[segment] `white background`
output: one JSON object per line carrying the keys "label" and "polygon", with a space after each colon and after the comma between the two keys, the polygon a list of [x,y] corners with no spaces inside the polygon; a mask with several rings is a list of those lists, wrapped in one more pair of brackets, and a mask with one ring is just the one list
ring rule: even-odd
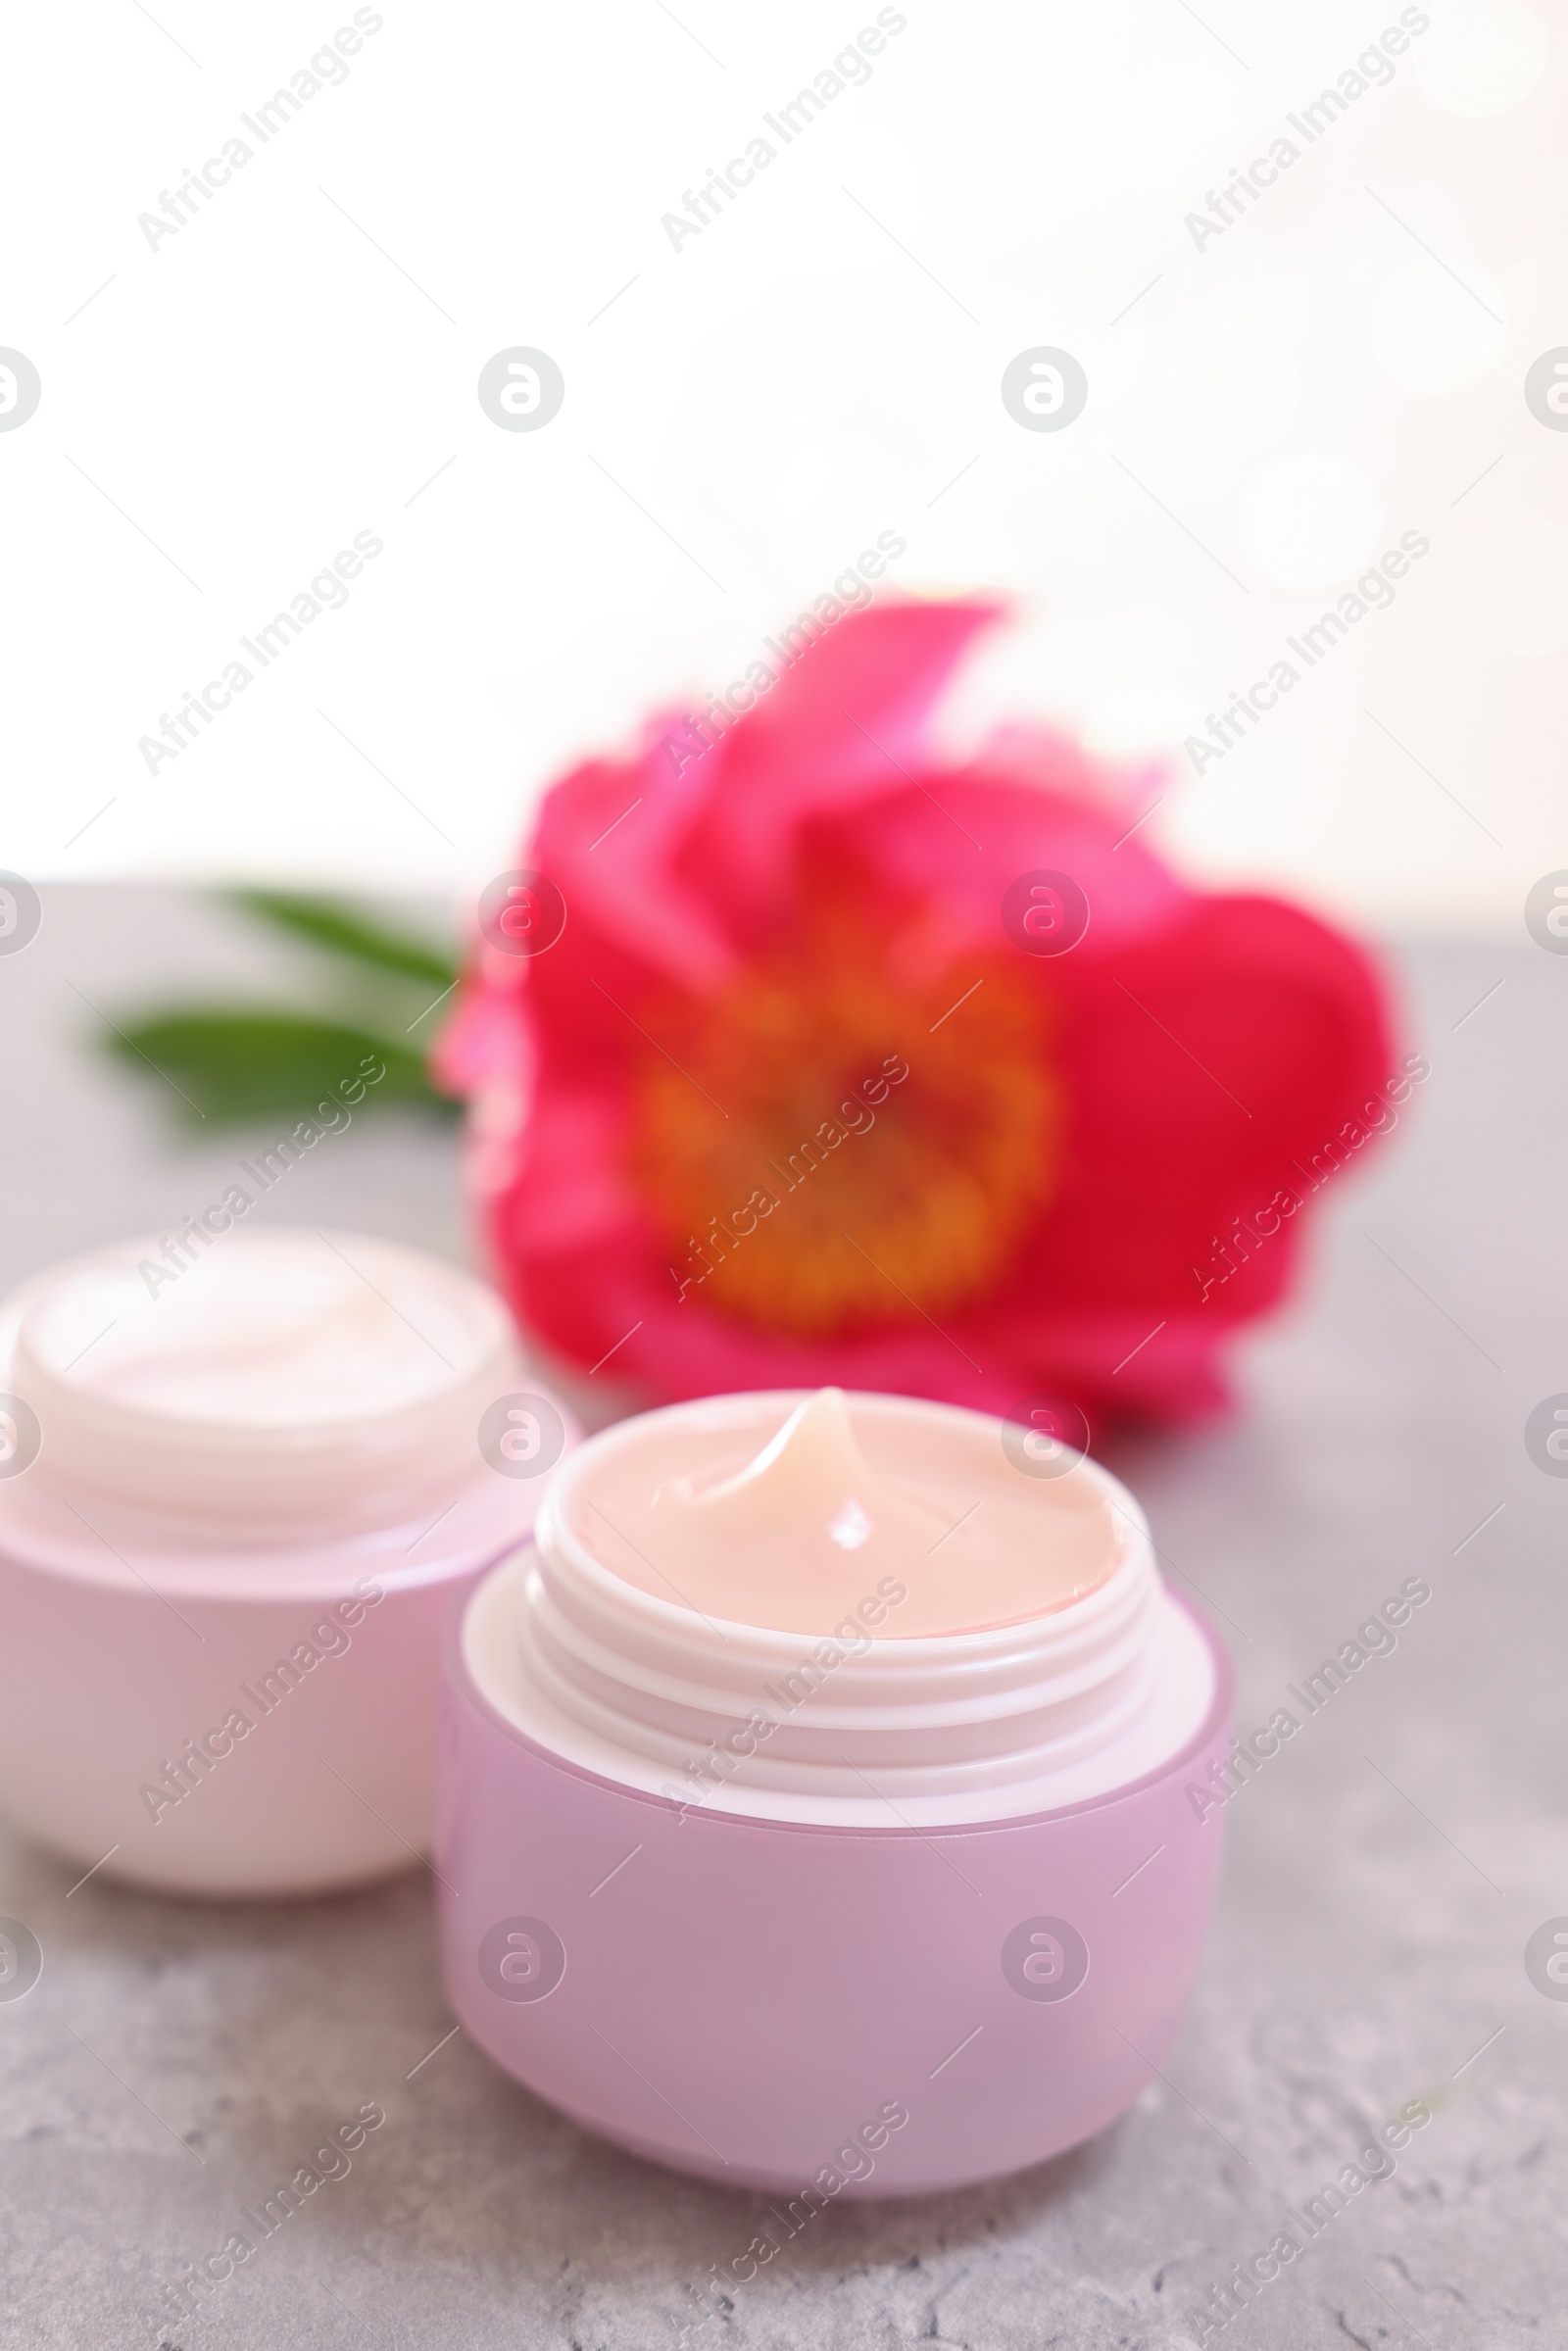
{"label": "white background", "polygon": [[[722,687],[882,529],[909,541],[891,577],[912,593],[1002,587],[1015,617],[965,678],[955,737],[1027,711],[1171,767],[1151,831],[1190,871],[1278,886],[1384,926],[1518,930],[1529,884],[1568,860],[1559,713],[1568,619],[1568,437],[1535,421],[1521,394],[1529,362],[1568,338],[1567,76],[1561,23],[1515,0],[1432,0],[1430,30],[1238,222],[1198,250],[1184,219],[1398,16],[1397,6],[1130,0],[1100,8],[912,1],[866,85],[848,89],[709,228],[674,252],[660,220],[875,17],[856,0],[762,11],[716,0],[604,1],[590,10],[385,4],[383,29],[190,222],[152,251],[137,223],[351,17],[327,0],[243,12],[176,0],[96,0],[14,18],[0,166],[11,234],[0,335],[41,370],[38,413],[0,440],[6,646],[4,862],[39,877],[256,877],[470,892],[512,858],[529,803],[569,759],[623,742],[646,710]],[[1432,553],[1242,745],[1195,778],[1181,741],[1409,529]],[[150,776],[136,744],[364,529],[385,553],[193,746]],[[1089,408],[1061,433],[1021,430],[998,395],[1006,361],[1042,342],[1070,348],[1089,371]],[[514,344],[543,347],[565,371],[565,405],[543,431],[498,430],[474,393],[484,361]]]}

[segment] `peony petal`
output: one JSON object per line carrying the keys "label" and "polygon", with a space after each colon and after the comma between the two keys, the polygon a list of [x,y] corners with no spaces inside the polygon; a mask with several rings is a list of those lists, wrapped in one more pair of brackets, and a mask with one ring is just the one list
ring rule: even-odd
{"label": "peony petal", "polygon": [[819,830],[814,837],[895,893],[919,901],[939,896],[975,945],[1011,951],[1002,920],[1003,900],[1011,882],[1031,871],[1061,871],[1079,884],[1090,904],[1090,923],[1073,959],[1098,959],[1138,940],[1149,941],[1185,919],[1198,898],[1135,837],[1127,838],[1128,818],[1074,792],[1083,775],[1082,754],[1058,740],[1043,739],[1037,746],[1042,764],[1034,783],[994,777],[985,767],[921,778],[921,788],[898,790]]}
{"label": "peony petal", "polygon": [[846,616],[785,670],[775,686],[736,727],[715,776],[701,847],[702,870],[728,865],[746,890],[770,903],[778,884],[780,858],[794,830],[812,817],[842,810],[899,789],[924,760],[924,734],[931,710],[975,633],[1000,616],[1001,606],[979,601],[966,603],[889,602]]}
{"label": "peony petal", "polygon": [[701,824],[711,778],[702,770],[724,756],[722,744],[680,764],[672,754],[685,740],[685,721],[672,713],[661,729],[654,729],[637,764],[581,767],[547,796],[522,864],[547,873],[561,890],[567,906],[567,924],[617,944],[620,953],[695,991],[716,987],[732,972],[736,960],[720,908],[678,871],[680,852],[690,832]]}

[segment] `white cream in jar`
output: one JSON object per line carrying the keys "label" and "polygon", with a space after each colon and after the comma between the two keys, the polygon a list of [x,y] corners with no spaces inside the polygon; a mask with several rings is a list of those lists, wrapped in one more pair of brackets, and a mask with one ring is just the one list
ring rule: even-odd
{"label": "white cream in jar", "polygon": [[455,1266],[382,1239],[295,1227],[263,1227],[226,1234],[171,1279],[149,1242],[92,1254],[47,1273],[8,1299],[0,1325],[0,1383],[23,1397],[37,1417],[41,1441],[27,1491],[177,1540],[260,1545],[277,1540],[321,1539],[404,1524],[433,1497],[480,1477],[475,1426],[491,1399],[521,1384],[520,1358],[511,1319],[500,1298]]}
{"label": "white cream in jar", "polygon": [[197,1893],[276,1893],[328,1886],[414,1864],[431,1834],[441,1621],[449,1605],[529,1530],[549,1469],[575,1435],[567,1416],[526,1374],[505,1302],[461,1267],[368,1235],[278,1226],[236,1229],[172,1254],[150,1237],[100,1249],[35,1276],[0,1307],[0,1801],[16,1820],[84,1869]]}

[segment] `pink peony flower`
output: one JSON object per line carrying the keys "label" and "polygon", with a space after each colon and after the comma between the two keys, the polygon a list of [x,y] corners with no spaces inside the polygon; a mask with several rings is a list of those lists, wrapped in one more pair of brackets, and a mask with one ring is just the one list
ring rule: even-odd
{"label": "pink peony flower", "polygon": [[1058,737],[1010,736],[964,767],[935,766],[926,739],[930,708],[990,605],[886,604],[839,620],[733,723],[656,720],[634,759],[585,763],[547,795],[521,871],[491,886],[458,1010],[437,1051],[441,1082],[471,1099],[469,1164],[499,1273],[520,1316],[567,1358],[667,1399],[731,1389],[838,1385],[913,1393],[1006,1413],[1048,1395],[1087,1413],[1190,1419],[1224,1400],[1219,1361],[1228,1333],[1287,1293],[1311,1199],[1393,1117],[1416,1067],[1394,1068],[1378,978],[1359,950],[1304,911],[1264,896],[1204,894],[1173,875],[1134,830],[1146,789]]}

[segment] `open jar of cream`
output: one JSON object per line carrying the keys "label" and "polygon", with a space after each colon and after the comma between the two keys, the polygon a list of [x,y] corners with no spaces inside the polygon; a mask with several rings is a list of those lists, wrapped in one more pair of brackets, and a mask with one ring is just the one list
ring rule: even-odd
{"label": "open jar of cream", "polygon": [[455,1266],[361,1234],[269,1226],[130,1242],[55,1266],[0,1305],[0,1806],[84,1869],[188,1893],[273,1894],[335,1886],[411,1865],[431,1836],[441,1609],[530,1528],[545,1475],[577,1432],[523,1373],[508,1312],[492,1292]]}
{"label": "open jar of cream", "polygon": [[497,2062],[588,2127],[656,2159],[813,2209],[834,2194],[891,2195],[953,2187],[1036,2163],[1085,2138],[1126,2108],[1170,2055],[1195,1981],[1219,1867],[1221,1808],[1189,1794],[1229,1748],[1230,1664],[1208,1626],[1161,1585],[1142,1511],[1118,1482],[1087,1458],[984,1415],[906,1397],[825,1392],[731,1396],[656,1411],[599,1433],[554,1473],[531,1542],[486,1577],[449,1628],[439,1886],[446,1980],[457,2017]]}

